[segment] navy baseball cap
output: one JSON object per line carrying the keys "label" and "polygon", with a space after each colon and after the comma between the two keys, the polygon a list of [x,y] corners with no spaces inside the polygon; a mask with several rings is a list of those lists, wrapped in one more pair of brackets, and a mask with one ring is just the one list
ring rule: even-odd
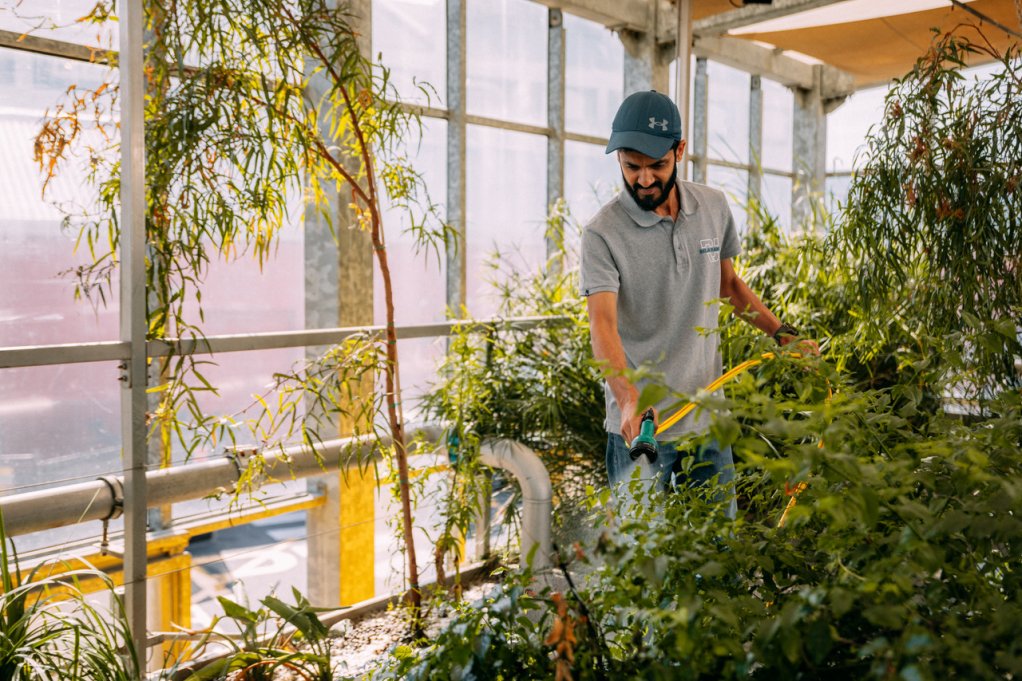
{"label": "navy baseball cap", "polygon": [[628,96],[621,104],[613,121],[611,137],[606,148],[606,153],[621,149],[632,149],[652,158],[658,159],[664,156],[674,143],[681,140],[682,136],[680,112],[674,102],[667,96],[654,90],[638,92]]}

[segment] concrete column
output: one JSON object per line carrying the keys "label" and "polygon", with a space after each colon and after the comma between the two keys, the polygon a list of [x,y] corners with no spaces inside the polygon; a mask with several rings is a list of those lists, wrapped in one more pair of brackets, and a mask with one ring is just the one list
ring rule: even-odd
{"label": "concrete column", "polygon": [[[565,121],[565,90],[566,86],[565,63],[565,32],[563,26],[563,17],[561,9],[549,9],[548,47],[547,106],[547,124],[550,131],[547,150],[547,204],[548,208],[564,195]],[[556,248],[556,242],[548,235],[546,242],[546,249],[548,258],[552,256]]]}
{"label": "concrete column", "polygon": [[642,33],[626,30],[620,31],[619,36],[625,48],[624,81],[624,97],[639,91],[652,89],[665,94],[669,93],[669,66],[672,53],[656,45],[654,26],[650,30]]}
{"label": "concrete column", "polygon": [[459,317],[466,302],[467,241],[466,224],[467,209],[466,198],[466,165],[467,159],[466,106],[467,63],[466,26],[466,0],[447,0],[447,107],[449,112],[447,146],[447,220],[457,234],[456,242],[448,245],[446,260],[446,303]]}
{"label": "concrete column", "polygon": [[352,604],[375,597],[375,521],[376,483],[374,467],[370,465],[364,472],[356,466],[323,476],[310,483],[310,487],[327,502],[307,511],[308,554],[307,559],[309,600],[317,606],[332,607]]}
{"label": "concrete column", "polygon": [[[316,209],[307,210],[305,221],[305,326],[310,329],[370,325],[374,324],[374,255],[370,232],[360,229],[350,206],[350,195],[343,186],[340,193],[327,189],[330,221]],[[360,576],[347,574],[340,568],[343,545],[341,533],[326,531],[324,523],[338,523],[337,518],[327,521],[328,511],[310,512],[307,519],[308,551],[307,575],[310,600],[320,607],[335,607],[341,605],[341,585]],[[359,49],[366,55],[371,55],[371,0],[352,0],[351,5],[351,23],[360,36]],[[316,74],[309,83],[311,101],[317,101],[328,86],[321,74]],[[372,400],[373,380],[371,376],[354,389],[364,400]],[[321,432],[320,436],[325,439],[352,432],[354,423],[337,423],[337,433]],[[326,348],[316,347],[307,349],[307,357],[320,356]],[[310,482],[310,491],[323,492],[322,488]],[[352,159],[348,168],[355,170],[359,161]],[[340,504],[340,487],[337,487],[335,503]],[[329,134],[324,130],[325,139],[329,140]]]}
{"label": "concrete column", "polygon": [[[763,93],[760,75],[751,75],[750,82],[749,127],[749,151],[751,168],[748,177],[748,198],[757,202],[762,203],[762,171],[763,161],[762,157],[763,125]],[[749,215],[750,223],[756,219],[755,212]]]}
{"label": "concrete column", "polygon": [[793,228],[798,229],[806,219],[811,217],[811,194],[823,195],[826,165],[826,112],[822,95],[823,65],[814,65],[814,85],[811,89],[794,88],[793,143],[793,167],[795,174],[793,193],[792,218]]}
{"label": "concrete column", "polygon": [[708,127],[708,96],[709,84],[708,79],[707,58],[699,57],[696,61],[693,100],[693,122],[692,129],[688,134],[691,155],[695,157],[693,161],[693,181],[700,183],[707,183]]}

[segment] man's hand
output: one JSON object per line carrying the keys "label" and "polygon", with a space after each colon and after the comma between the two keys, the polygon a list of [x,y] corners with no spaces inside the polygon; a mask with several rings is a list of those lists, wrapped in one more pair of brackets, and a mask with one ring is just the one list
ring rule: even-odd
{"label": "man's hand", "polygon": [[[643,413],[637,411],[637,400],[630,400],[620,405],[622,418],[621,429],[621,433],[626,445],[630,445],[633,439],[638,436],[641,430],[641,425]],[[654,424],[659,424],[659,412],[654,408]]]}
{"label": "man's hand", "polygon": [[785,335],[781,335],[780,340],[781,348],[793,343],[795,348],[789,348],[806,356],[812,356],[816,357],[820,356],[820,351],[817,342],[811,339],[801,339],[796,336]]}

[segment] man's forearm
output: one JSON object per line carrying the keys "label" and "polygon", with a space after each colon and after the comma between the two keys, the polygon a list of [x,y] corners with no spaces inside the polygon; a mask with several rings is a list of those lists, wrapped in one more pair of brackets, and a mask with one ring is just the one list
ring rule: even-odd
{"label": "man's forearm", "polygon": [[629,403],[635,403],[638,399],[638,392],[635,386],[622,374],[628,366],[623,347],[614,328],[613,333],[602,324],[594,324],[591,330],[594,358],[603,364],[605,376],[609,387],[619,406]]}
{"label": "man's forearm", "polygon": [[730,301],[734,308],[734,313],[768,335],[772,335],[779,327],[781,323],[777,317],[772,313],[741,279],[736,279],[731,296]]}

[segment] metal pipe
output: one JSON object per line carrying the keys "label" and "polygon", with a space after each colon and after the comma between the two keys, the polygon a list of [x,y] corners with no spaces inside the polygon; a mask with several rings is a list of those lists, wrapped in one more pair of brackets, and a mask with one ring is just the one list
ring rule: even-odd
{"label": "metal pipe", "polygon": [[[7,534],[13,536],[107,518],[115,511],[114,487],[125,484],[122,477],[108,476],[109,483],[101,479],[58,488],[0,497],[0,502]],[[220,491],[232,493],[242,471],[257,450],[239,450],[223,458],[146,472],[147,504],[151,507],[203,498]],[[306,445],[297,445],[264,452],[263,470],[266,476],[282,479],[309,477],[340,469],[342,453],[365,461],[377,444],[372,437],[325,440],[314,449]],[[432,426],[420,426],[410,430],[411,439],[420,434],[428,440],[436,441],[441,435],[440,429]],[[389,438],[381,438],[379,445],[387,447]]]}
{"label": "metal pipe", "polygon": [[[149,341],[146,345],[149,357],[203,353],[212,354],[338,344],[357,334],[382,335],[386,328],[382,325],[338,328],[309,329],[298,331],[209,336],[201,339],[169,339]],[[76,363],[124,360],[130,358],[131,346],[126,340],[94,343],[46,345],[0,348],[0,369]],[[516,328],[529,328],[568,319],[562,316],[532,316],[528,317],[496,317],[485,319],[457,319],[436,323],[418,325],[398,326],[396,330],[398,339],[428,338],[451,335],[456,328],[466,326],[510,326]]]}
{"label": "metal pipe", "polygon": [[523,567],[531,558],[531,568],[538,573],[550,567],[551,546],[552,486],[547,470],[535,452],[520,442],[509,440],[494,440],[483,442],[480,449],[481,461],[486,465],[507,470],[516,478],[521,489],[523,501],[521,534],[520,538]]}

